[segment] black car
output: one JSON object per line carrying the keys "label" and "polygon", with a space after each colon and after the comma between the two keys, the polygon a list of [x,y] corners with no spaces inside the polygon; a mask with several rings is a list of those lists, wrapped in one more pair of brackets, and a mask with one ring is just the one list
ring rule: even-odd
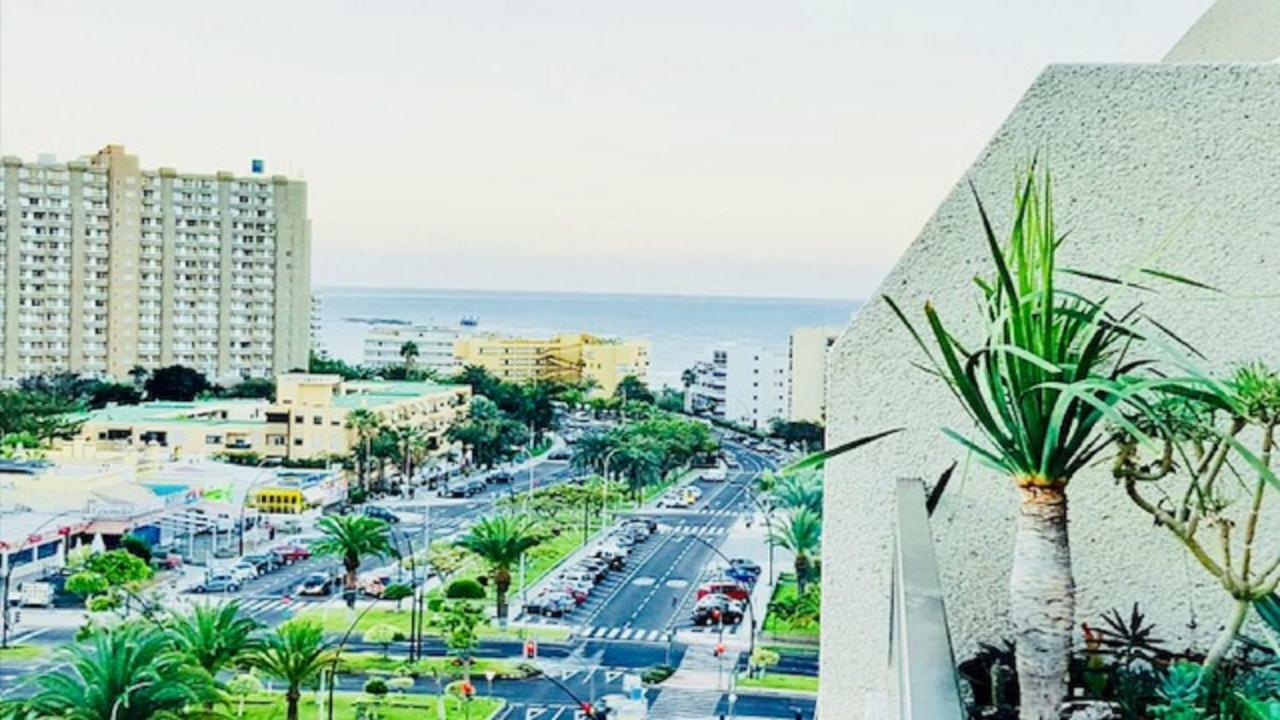
{"label": "black car", "polygon": [[277,558],[269,553],[254,554],[246,555],[241,558],[241,562],[247,563],[254,566],[259,575],[264,574],[273,570],[277,567]]}
{"label": "black car", "polygon": [[399,523],[402,519],[393,512],[385,508],[377,506],[366,506],[364,509],[364,515],[392,524]]}
{"label": "black car", "polygon": [[740,623],[743,618],[743,612],[741,604],[723,595],[708,595],[697,602],[692,614],[692,621],[698,626],[711,625],[734,625]]}
{"label": "black car", "polygon": [[561,449],[559,450],[555,450],[548,454],[548,459],[554,461],[568,461],[572,459],[572,453],[567,450]]}
{"label": "black car", "polygon": [[499,472],[497,473],[492,473],[486,477],[486,483],[493,484],[511,484],[514,479],[511,473],[505,472]]}

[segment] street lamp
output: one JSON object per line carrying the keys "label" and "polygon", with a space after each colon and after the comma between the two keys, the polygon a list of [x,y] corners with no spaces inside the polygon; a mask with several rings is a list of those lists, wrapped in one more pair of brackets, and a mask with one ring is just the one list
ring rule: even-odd
{"label": "street lamp", "polygon": [[612,449],[605,454],[602,465],[602,505],[601,520],[602,528],[606,526],[608,518],[607,511],[607,494],[609,478],[608,470],[610,462],[615,454],[623,449],[620,445]]}
{"label": "street lamp", "polygon": [[245,512],[248,500],[254,488],[266,479],[262,473],[269,467],[273,468],[281,464],[281,458],[272,457],[263,459],[257,466],[257,473],[246,488],[240,503],[238,525],[238,554],[243,557],[245,550]]}

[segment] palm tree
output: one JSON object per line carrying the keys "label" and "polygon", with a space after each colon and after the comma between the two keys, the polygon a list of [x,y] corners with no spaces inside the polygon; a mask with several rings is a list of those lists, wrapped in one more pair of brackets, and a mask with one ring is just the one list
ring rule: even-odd
{"label": "palm tree", "polygon": [[344,585],[348,602],[352,602],[357,584],[357,575],[362,558],[369,555],[381,558],[398,555],[389,536],[389,527],[384,521],[364,515],[339,515],[322,517],[316,524],[324,536],[313,545],[313,553],[322,556],[331,556],[341,558],[345,570]]}
{"label": "palm tree", "polygon": [[37,717],[55,717],[67,720],[147,720],[183,717],[186,707],[215,702],[221,698],[212,676],[201,667],[190,664],[183,654],[174,650],[167,637],[150,626],[131,623],[95,632],[84,645],[68,645],[63,651],[67,666],[65,670],[41,675],[36,679],[39,689],[29,704]]}
{"label": "palm tree", "polygon": [[474,553],[488,563],[494,582],[498,615],[502,619],[507,618],[506,594],[511,584],[511,568],[518,563],[522,555],[542,542],[543,538],[536,530],[533,522],[526,518],[506,515],[499,515],[483,518],[470,528],[467,534],[458,541],[457,545]]}
{"label": "palm tree", "polygon": [[410,425],[402,425],[397,427],[392,431],[399,446],[403,467],[403,482],[408,483],[412,475],[415,458],[415,449],[425,447],[425,434],[421,427]]}
{"label": "palm tree", "polygon": [[787,508],[807,508],[820,516],[822,511],[823,497],[823,488],[820,474],[814,473],[807,473],[796,475],[784,475],[775,480],[770,493],[780,507]]}
{"label": "palm tree", "polygon": [[781,524],[773,528],[769,538],[770,544],[793,552],[798,594],[804,594],[813,556],[818,552],[821,543],[822,525],[821,516],[807,507],[801,507],[794,510],[784,518]]}
{"label": "palm tree", "polygon": [[414,341],[407,341],[400,347],[400,354],[404,361],[405,375],[405,379],[410,379],[414,362],[419,356],[419,349],[417,345]]}
{"label": "palm tree", "polygon": [[363,452],[357,452],[359,484],[362,490],[367,490],[368,486],[367,476],[372,457],[372,448],[373,438],[377,435],[382,423],[381,417],[376,413],[370,410],[361,408],[350,411],[346,417],[345,427],[350,430],[354,430]]}
{"label": "palm tree", "polygon": [[332,652],[327,648],[322,627],[317,623],[301,620],[293,620],[278,626],[274,634],[264,637],[262,647],[245,656],[247,664],[283,682],[286,686],[286,720],[299,720],[298,709],[302,686],[316,678],[332,658]]}
{"label": "palm tree", "polygon": [[961,344],[945,326],[932,304],[924,305],[932,349],[891,299],[889,303],[978,430],[976,439],[945,428],[942,432],[1012,480],[1021,499],[1010,580],[1010,612],[1017,649],[1016,661],[1020,690],[1020,717],[1035,720],[1058,718],[1064,697],[1074,619],[1074,588],[1068,536],[1066,488],[1074,475],[1114,441],[1104,425],[1129,426],[1115,409],[1125,398],[1113,389],[1126,370],[1123,348],[1138,336],[1127,327],[1131,312],[1116,319],[1106,312],[1104,304],[1057,288],[1056,252],[1062,240],[1055,227],[1049,172],[1039,176],[1033,161],[1017,191],[1013,225],[1007,247],[997,240],[980,199],[976,203],[996,271],[994,279],[979,281],[986,338]]}
{"label": "palm tree", "polygon": [[233,601],[222,605],[206,604],[195,606],[190,614],[177,616],[168,625],[170,639],[174,647],[198,667],[202,668],[212,677],[216,678],[221,671],[236,667],[246,654],[258,648],[260,643],[254,635],[261,625],[241,613],[238,601]]}

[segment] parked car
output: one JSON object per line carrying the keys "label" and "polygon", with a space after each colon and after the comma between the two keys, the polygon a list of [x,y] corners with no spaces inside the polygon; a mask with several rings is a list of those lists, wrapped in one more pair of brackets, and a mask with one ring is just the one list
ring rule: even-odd
{"label": "parked car", "polygon": [[762,571],[761,566],[753,561],[745,558],[730,558],[730,565],[741,569],[758,577]]}
{"label": "parked car", "polygon": [[514,478],[512,474],[504,471],[504,472],[491,473],[486,478],[486,483],[491,484],[510,484],[513,482]]}
{"label": "parked car", "polygon": [[323,573],[311,573],[304,578],[297,590],[298,595],[326,596],[332,593],[334,581],[332,577]]}
{"label": "parked car", "polygon": [[486,489],[486,482],[479,480],[470,480],[466,482],[465,486],[468,497],[483,493]]}
{"label": "parked car", "polygon": [[604,560],[587,558],[574,564],[571,570],[589,573],[592,579],[592,585],[596,584],[602,581],[607,577],[609,570],[608,563]]}
{"label": "parked car", "polygon": [[251,554],[243,556],[240,561],[242,563],[248,563],[254,567],[259,575],[265,574],[275,569],[278,564],[275,557],[268,553],[260,553],[258,554]]}
{"label": "parked car", "polygon": [[220,574],[209,577],[192,588],[192,592],[203,594],[213,592],[236,592],[240,589],[241,585],[235,578],[228,574]]}
{"label": "parked car", "polygon": [[734,625],[740,623],[743,618],[743,609],[741,604],[723,595],[709,595],[699,599],[692,612],[692,621],[699,626],[720,624],[727,625]]}
{"label": "parked car", "polygon": [[723,595],[735,600],[742,601],[746,601],[750,595],[750,591],[745,586],[733,581],[714,581],[703,584],[698,588],[696,598],[700,600],[707,596],[716,595]]}
{"label": "parked car", "polygon": [[727,473],[725,468],[721,466],[717,466],[703,470],[699,475],[699,479],[704,482],[723,482],[727,480]]}
{"label": "parked car", "polygon": [[636,517],[627,519],[622,522],[623,527],[643,527],[649,535],[657,531],[657,522],[650,518],[644,518]]}
{"label": "parked car", "polygon": [[656,503],[657,507],[664,508],[687,509],[693,504],[684,494],[676,492],[668,492],[661,496]]}
{"label": "parked car", "polygon": [[552,617],[562,617],[577,605],[572,596],[566,593],[557,591],[549,591],[531,599],[524,605],[524,611],[528,614]]}
{"label": "parked car", "polygon": [[240,562],[230,568],[228,572],[237,582],[244,583],[259,576],[256,568],[252,563]]}
{"label": "parked car", "polygon": [[275,547],[270,552],[280,560],[277,564],[290,564],[297,561],[309,559],[311,555],[310,549],[303,546],[288,544]]}
{"label": "parked car", "polygon": [[728,578],[740,584],[747,585],[755,583],[758,578],[758,574],[740,566],[731,565],[724,571],[724,575]]}
{"label": "parked car", "polygon": [[564,448],[550,452],[547,457],[549,461],[568,461],[572,459],[572,453]]}
{"label": "parked car", "polygon": [[398,515],[386,508],[378,506],[370,505],[365,507],[363,512],[367,516],[392,524],[398,523],[402,520]]}
{"label": "parked car", "polygon": [[560,580],[577,583],[584,583],[590,586],[594,586],[597,581],[595,572],[589,569],[577,568],[564,571],[560,576]]}

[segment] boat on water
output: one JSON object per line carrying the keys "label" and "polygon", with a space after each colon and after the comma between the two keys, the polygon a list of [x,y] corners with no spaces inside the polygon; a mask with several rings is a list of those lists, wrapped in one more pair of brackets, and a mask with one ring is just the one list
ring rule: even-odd
{"label": "boat on water", "polygon": [[463,316],[458,323],[463,327],[476,327],[479,323],[478,317],[473,315],[466,316]]}

